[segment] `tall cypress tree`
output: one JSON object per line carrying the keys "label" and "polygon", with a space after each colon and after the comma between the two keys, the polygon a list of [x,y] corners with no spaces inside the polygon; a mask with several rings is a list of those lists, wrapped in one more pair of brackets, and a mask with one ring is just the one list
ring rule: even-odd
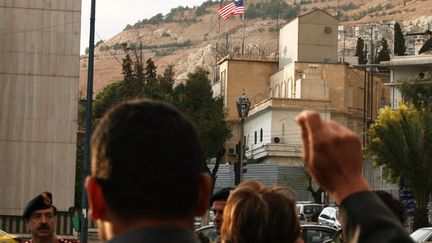
{"label": "tall cypress tree", "polygon": [[139,70],[136,66],[137,66],[138,60],[133,61],[130,55],[130,47],[125,43],[122,44],[123,51],[124,51],[126,55],[125,56],[122,60],[122,68],[123,80],[124,84],[122,87],[122,92],[121,96],[125,99],[136,97],[139,95],[139,92],[142,87],[142,80],[138,79],[137,74]]}
{"label": "tall cypress tree", "polygon": [[382,47],[378,54],[376,58],[375,63],[380,63],[382,61],[389,61],[390,59],[390,55],[387,40],[383,38],[382,39],[381,41]]}
{"label": "tall cypress tree", "polygon": [[364,42],[362,38],[360,36],[357,40],[355,55],[356,56],[358,57],[358,64],[365,64],[367,63],[366,56],[364,52]]}
{"label": "tall cypress tree", "polygon": [[400,26],[399,23],[396,23],[394,27],[394,33],[395,31],[394,38],[394,54],[399,56],[403,56],[407,54],[405,54],[406,48],[405,43],[405,39],[404,37]]}
{"label": "tall cypress tree", "polygon": [[159,88],[159,84],[158,84],[156,67],[152,59],[150,57],[146,62],[146,66],[144,70],[144,77],[145,83],[144,87],[142,91],[142,95],[145,97],[156,99],[161,99],[161,93]]}
{"label": "tall cypress tree", "polygon": [[165,70],[162,76],[159,76],[158,79],[160,87],[160,90],[164,93],[171,93],[173,89],[174,81],[174,76],[175,74],[174,69],[174,65],[170,64]]}

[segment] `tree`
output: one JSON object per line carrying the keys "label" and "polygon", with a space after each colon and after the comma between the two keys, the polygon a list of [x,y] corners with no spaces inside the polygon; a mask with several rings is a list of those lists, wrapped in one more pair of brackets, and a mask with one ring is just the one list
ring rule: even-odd
{"label": "tree", "polygon": [[162,99],[162,96],[157,77],[157,73],[155,64],[151,58],[148,58],[146,62],[146,66],[144,70],[144,76],[145,84],[142,90],[141,95],[141,96],[149,98],[158,99]]}
{"label": "tree", "polygon": [[123,78],[125,81],[132,82],[132,81],[135,77],[134,78],[133,68],[132,70],[133,63],[130,56],[128,52],[127,52],[125,56],[122,60],[122,72]]}
{"label": "tree", "polygon": [[[122,42],[122,48],[126,55],[122,60],[122,67],[123,81],[124,83],[121,89],[121,95],[125,99],[135,98],[138,97],[141,90],[144,84],[143,66],[142,61],[142,52],[138,52],[134,47],[130,48],[128,44]],[[133,61],[129,52],[133,51],[134,60]]]}
{"label": "tree", "polygon": [[394,54],[400,56],[404,56],[405,54],[406,48],[405,43],[405,39],[401,30],[399,23],[396,23],[394,27],[394,33],[395,31],[394,40]]}
{"label": "tree", "polygon": [[123,100],[127,99],[128,98],[124,96],[124,81],[117,81],[107,86],[101,91],[99,92],[94,101],[93,106],[93,114],[94,124],[96,124],[99,120],[105,113],[107,110]]}
{"label": "tree", "polygon": [[212,91],[208,77],[208,72],[198,66],[193,73],[189,73],[185,84],[181,84],[175,87],[173,94],[174,105],[187,114],[196,124],[199,132],[199,136],[204,153],[206,158],[210,158],[217,154],[220,149],[224,145],[225,141],[231,137],[231,132],[228,128],[225,120],[226,112],[224,109],[223,102],[220,98],[212,98]]}
{"label": "tree", "polygon": [[[157,78],[156,67],[151,59],[146,60],[146,66],[144,74],[145,82],[141,93],[135,97],[135,91],[125,88],[127,85],[125,80],[118,81],[107,86],[96,96],[93,109],[94,115],[94,125],[100,119],[107,110],[116,104],[126,99],[147,97],[157,99],[162,99],[172,104],[178,108],[194,121],[197,126],[200,142],[206,159],[216,156],[216,164],[212,172],[203,162],[203,166],[211,173],[215,180],[219,164],[222,160],[224,152],[223,148],[225,141],[231,137],[231,133],[225,120],[226,112],[224,109],[223,102],[220,98],[213,98],[210,82],[207,76],[209,73],[199,66],[193,73],[189,73],[185,84],[180,84],[173,91],[172,88],[174,81],[174,66],[168,66],[163,75]],[[136,65],[136,60],[131,59],[132,66]],[[131,65],[124,63],[123,66],[130,67]],[[137,80],[136,76],[134,76],[133,80]],[[160,79],[164,81],[159,83]]]}
{"label": "tree", "polygon": [[403,102],[398,110],[394,110],[388,107],[381,110],[375,124],[372,125],[369,131],[370,142],[366,149],[373,157],[375,165],[383,166],[384,174],[385,178],[391,182],[396,183],[402,179],[408,184],[410,189],[413,193],[416,201],[416,209],[414,221],[414,229],[427,226],[428,225],[427,212],[427,204],[429,196],[432,192],[432,177],[430,176],[432,172],[432,126],[432,107],[430,101],[430,97],[428,92],[432,92],[432,86],[429,75],[429,83],[425,83],[423,79],[416,79],[405,81],[400,90],[403,98]]}
{"label": "tree", "polygon": [[170,64],[172,65],[168,65],[165,70],[163,74],[164,75],[158,75],[158,81],[160,86],[160,90],[162,93],[166,93],[170,94],[172,92],[174,84],[174,77],[175,73],[174,70],[174,65]]}
{"label": "tree", "polygon": [[360,36],[357,40],[355,55],[356,56],[358,57],[358,64],[365,64],[367,63],[366,56],[364,52],[364,41]]}
{"label": "tree", "polygon": [[157,68],[154,63],[152,59],[150,57],[148,60],[147,58],[146,64],[144,76],[146,83],[151,82],[155,80],[156,80],[157,73],[156,68]]}
{"label": "tree", "polygon": [[413,104],[416,109],[420,110],[424,109],[432,112],[432,85],[431,81],[432,79],[430,73],[427,72],[403,83],[400,88],[400,92],[404,95],[402,97],[405,102],[409,102]]}
{"label": "tree", "polygon": [[382,61],[389,61],[390,59],[390,55],[387,40],[386,40],[383,38],[382,37],[381,44],[381,48],[375,60],[375,63],[380,63]]}

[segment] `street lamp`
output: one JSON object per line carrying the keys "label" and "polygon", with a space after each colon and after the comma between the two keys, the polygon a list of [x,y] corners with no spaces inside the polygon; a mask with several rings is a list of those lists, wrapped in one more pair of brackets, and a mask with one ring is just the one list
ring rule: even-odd
{"label": "street lamp", "polygon": [[245,90],[243,88],[242,95],[238,98],[240,99],[236,102],[238,114],[240,118],[240,133],[239,150],[238,148],[239,154],[237,164],[237,166],[235,166],[235,184],[238,185],[242,180],[243,169],[244,147],[244,121],[247,116],[249,111],[250,105],[251,104],[248,98],[245,94]]}

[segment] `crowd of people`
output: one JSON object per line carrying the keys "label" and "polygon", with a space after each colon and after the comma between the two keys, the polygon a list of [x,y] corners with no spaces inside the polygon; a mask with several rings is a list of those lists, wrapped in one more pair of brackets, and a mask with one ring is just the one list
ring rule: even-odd
{"label": "crowd of people", "polygon": [[[136,100],[122,103],[109,110],[99,122],[92,137],[92,157],[91,174],[86,180],[85,184],[89,200],[89,213],[98,226],[100,240],[112,243],[158,242],[171,243],[200,243],[199,239],[194,232],[194,217],[204,215],[208,210],[212,184],[212,180],[203,167],[204,156],[200,148],[196,128],[188,118],[174,107],[163,102],[150,100]],[[296,118],[301,130],[304,163],[310,175],[328,192],[340,209],[343,220],[343,229],[342,233],[344,242],[412,242],[410,236],[396,217],[372,190],[362,175],[362,167],[363,159],[360,140],[353,132],[333,121],[322,120],[317,112],[304,111]],[[234,189],[228,189],[222,194],[211,197],[211,206],[214,213],[214,224],[219,235],[217,241],[224,243],[237,243],[266,242],[279,243],[303,242],[300,232],[300,226],[295,209],[296,197],[292,190],[279,187],[267,187],[256,181],[245,181]],[[45,201],[46,196],[38,199],[40,208],[31,205],[24,211],[24,218],[34,227],[30,227],[34,242],[55,242],[59,240],[52,231],[45,228],[47,221],[55,217],[55,209],[52,205],[51,195],[47,194],[50,199]]]}

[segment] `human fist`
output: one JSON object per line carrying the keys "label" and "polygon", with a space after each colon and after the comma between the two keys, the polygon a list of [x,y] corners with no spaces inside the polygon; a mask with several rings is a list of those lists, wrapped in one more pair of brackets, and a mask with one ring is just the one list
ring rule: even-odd
{"label": "human fist", "polygon": [[343,199],[352,194],[357,192],[370,190],[368,183],[362,176],[362,168],[363,158],[361,150],[361,143],[357,135],[345,127],[333,121],[329,121],[321,120],[320,116],[317,112],[309,111],[302,111],[296,119],[301,128],[302,143],[304,164],[310,174],[333,198],[337,204],[341,203]]}

